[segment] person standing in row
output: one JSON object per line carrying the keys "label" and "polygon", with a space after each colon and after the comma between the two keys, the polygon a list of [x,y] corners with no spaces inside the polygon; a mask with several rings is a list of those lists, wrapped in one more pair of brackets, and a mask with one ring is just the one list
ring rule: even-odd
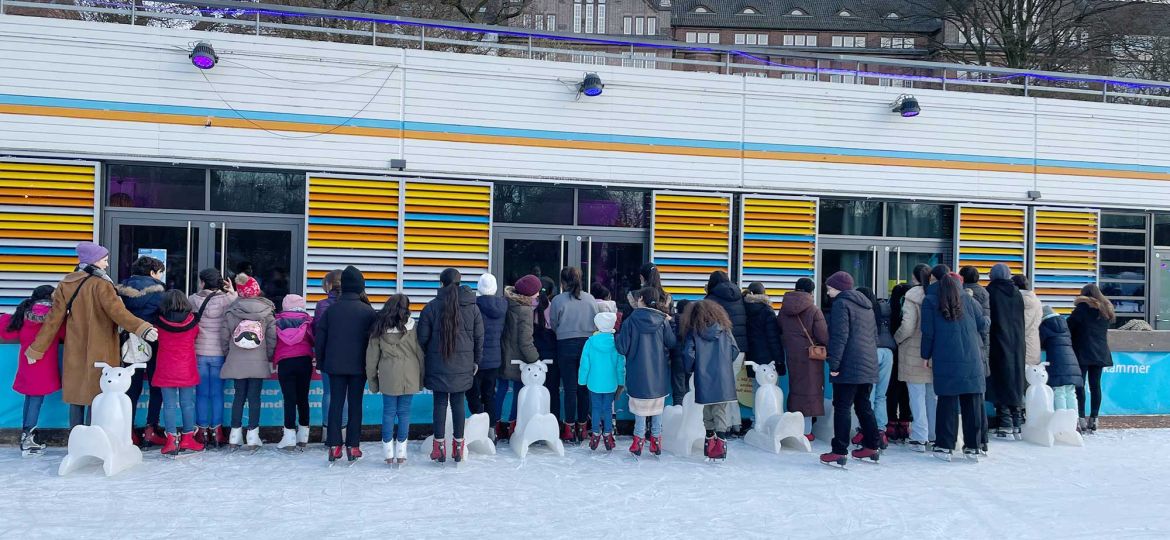
{"label": "person standing in row", "polygon": [[425,367],[425,358],[418,341],[415,321],[411,318],[410,299],[401,293],[390,296],[376,316],[370,328],[365,360],[366,375],[370,393],[381,393],[383,410],[381,436],[384,458],[387,463],[405,464],[407,457],[407,442],[409,434],[412,397],[421,391]]}
{"label": "person standing in row", "polygon": [[[1108,343],[1108,328],[1115,318],[1114,305],[1100,290],[1096,284],[1090,284],[1083,287],[1080,294],[1075,300],[1075,309],[1068,319],[1068,325],[1071,333],[1074,351],[1085,380],[1077,392],[1079,417],[1083,424],[1082,431],[1092,434],[1096,432],[1098,419],[1102,398],[1101,378],[1103,369],[1113,365],[1111,353]],[[1084,388],[1086,384],[1090,392],[1091,403],[1086,403]],[[1085,405],[1090,405],[1089,419],[1085,420]]]}
{"label": "person standing in row", "polygon": [[592,416],[592,424],[589,436],[589,448],[595,451],[603,441],[606,451],[611,451],[616,446],[612,417],[614,400],[618,391],[625,382],[625,360],[616,350],[614,335],[618,314],[614,312],[600,312],[593,318],[598,331],[587,340],[582,356],[578,384],[587,388],[590,393]]}
{"label": "person standing in row", "polygon": [[1041,343],[1046,356],[1046,369],[1048,376],[1047,384],[1052,388],[1054,399],[1054,410],[1080,410],[1077,392],[1083,392],[1083,381],[1080,367],[1072,345],[1072,337],[1066,320],[1054,312],[1051,307],[1044,305],[1043,310],[1044,315],[1040,328]]}
{"label": "person standing in row", "polygon": [[[223,320],[222,334],[224,338],[222,346],[226,362],[220,373],[221,378],[233,380],[234,398],[233,397],[229,444],[235,447],[244,446],[250,449],[259,448],[262,444],[259,432],[261,408],[261,392],[264,380],[271,376],[273,369],[271,361],[275,349],[276,335],[274,314],[275,308],[271,301],[261,296],[261,290],[254,278],[242,273],[235,277],[239,297],[228,309]],[[247,430],[243,429],[243,416],[245,403],[249,406]]]}
{"label": "person standing in row", "polygon": [[490,425],[495,425],[500,416],[500,410],[494,406],[494,398],[496,382],[502,363],[502,338],[508,306],[508,301],[502,296],[497,295],[497,281],[491,273],[484,273],[479,278],[476,290],[476,304],[479,309],[484,329],[483,349],[481,362],[475,375],[471,389],[467,393],[468,404],[471,414],[489,413]]}
{"label": "person standing in row", "polygon": [[963,454],[968,458],[978,460],[980,453],[980,439],[982,415],[979,410],[982,406],[986,381],[983,371],[980,345],[983,328],[987,323],[981,314],[981,308],[971,295],[964,293],[959,278],[949,275],[950,270],[944,265],[937,265],[932,274],[940,277],[937,293],[927,295],[922,306],[921,357],[931,366],[935,390],[938,397],[936,417],[938,434],[933,452],[935,456],[949,462],[956,445],[959,415],[961,411],[964,442]]}
{"label": "person standing in row", "polygon": [[852,411],[856,411],[862,432],[862,447],[852,452],[854,459],[866,459],[876,462],[880,454],[880,436],[870,399],[872,388],[877,381],[877,329],[872,305],[864,295],[855,290],[852,275],[840,270],[825,280],[829,296],[832,300],[829,327],[828,365],[833,386],[834,432],[831,452],[821,455],[820,461],[825,464],[843,466],[847,460],[846,453],[850,440]]}
{"label": "person standing in row", "polygon": [[706,432],[704,456],[712,460],[724,460],[727,455],[726,440],[730,422],[727,412],[727,403],[737,403],[736,380],[732,365],[740,353],[731,334],[732,324],[725,311],[717,303],[707,300],[702,300],[689,305],[682,324],[681,334],[686,336],[683,349],[684,369],[693,374],[695,389],[695,403],[703,406],[703,421]]}
{"label": "person standing in row", "polygon": [[[747,324],[747,338],[749,345],[745,360],[753,362],[759,365],[773,364],[779,376],[786,374],[779,326],[776,313],[772,306],[772,302],[763,283],[752,281],[743,297]],[[749,376],[754,377],[754,373],[749,371]]]}
{"label": "person standing in row", "polygon": [[[341,446],[345,445],[347,459],[352,462],[362,457],[360,446],[363,404],[362,397],[366,380],[365,363],[369,332],[376,315],[374,309],[362,299],[365,292],[364,276],[359,269],[351,265],[342,270],[340,282],[342,292],[324,313],[319,313],[314,332],[314,349],[322,372],[328,374],[332,398],[328,411],[328,429],[325,443],[328,448],[328,461],[333,462],[339,460],[342,454]],[[347,422],[343,420],[343,412],[348,405],[349,412]],[[344,442],[342,435],[343,424],[345,429]]]}
{"label": "person standing in row", "polygon": [[[985,376],[990,376],[989,350],[990,344],[990,323],[991,319],[989,294],[985,287],[979,283],[981,276],[979,270],[973,266],[965,266],[959,271],[962,278],[964,290],[975,299],[981,308],[983,317],[987,323],[981,335],[982,343],[982,353]],[[989,439],[988,435],[989,429],[986,407],[979,407],[982,419],[980,426],[982,430],[980,435],[981,441],[981,450],[985,455],[989,449]]]}
{"label": "person standing in row", "polygon": [[309,392],[313,370],[314,350],[313,317],[307,313],[305,298],[295,294],[285,294],[282,299],[282,310],[275,318],[277,336],[273,362],[276,367],[282,392],[283,406],[283,435],[276,448],[304,447],[308,443],[310,419]]}
{"label": "person standing in row", "polygon": [[[908,442],[910,435],[910,427],[913,420],[907,384],[898,377],[900,370],[900,350],[895,339],[894,358],[891,370],[891,378],[887,393],[887,419],[886,432],[887,438],[904,444]],[[915,286],[911,283],[904,282],[896,285],[892,289],[888,303],[889,309],[889,333],[892,339],[899,329],[902,321],[902,309],[906,293]]]}
{"label": "person standing in row", "polygon": [[671,296],[664,288],[660,272],[656,265],[650,262],[646,262],[639,269],[639,279],[641,287],[654,287],[659,293],[660,297],[664,299],[663,307],[667,312],[671,312],[675,307]]}
{"label": "person standing in row", "polygon": [[813,351],[823,351],[829,340],[828,328],[822,311],[816,307],[813,295],[815,284],[810,278],[799,278],[793,290],[785,293],[778,320],[785,354],[789,383],[787,411],[802,413],[805,419],[804,432],[809,441],[813,441],[812,424],[814,418],[824,416],[825,358],[812,358]]}
{"label": "person standing in row", "polygon": [[160,388],[166,431],[166,439],[161,452],[165,455],[176,455],[182,452],[199,452],[204,450],[204,445],[195,440],[195,395],[199,377],[196,354],[196,340],[199,333],[198,318],[183,291],[172,289],[165,292],[158,312],[157,326],[159,330],[158,349],[155,360],[157,366],[150,381],[151,386]]}
{"label": "person standing in row", "polygon": [[[143,256],[135,260],[130,267],[131,275],[124,279],[115,287],[127,310],[136,317],[153,324],[156,322],[163,295],[166,289],[161,279],[165,271],[164,262],[151,257]],[[132,433],[136,443],[148,446],[163,446],[167,441],[159,425],[162,398],[160,389],[149,384],[146,426],[143,430],[134,429]],[[157,348],[151,348],[151,358],[145,370],[135,370],[131,385],[127,392],[135,412],[145,384],[153,378],[157,363]]]}
{"label": "person standing in row", "polygon": [[452,458],[457,463],[463,460],[466,393],[472,386],[475,374],[481,362],[484,345],[484,327],[474,292],[461,285],[461,274],[455,268],[446,268],[440,274],[440,288],[435,298],[424,307],[419,320],[418,341],[425,354],[424,386],[433,391],[433,426],[434,438],[431,459],[440,463],[446,460],[445,449],[446,415],[448,404],[451,408],[453,425]]}
{"label": "person standing in row", "polygon": [[645,440],[648,417],[650,425],[649,443],[651,453],[658,455],[661,451],[661,417],[665,404],[665,397],[670,391],[668,380],[669,362],[666,355],[668,349],[675,346],[677,337],[671,330],[662,307],[665,300],[657,288],[648,286],[631,293],[631,305],[635,308],[615,337],[615,345],[618,353],[626,357],[626,381],[630,412],[635,415],[635,424],[630,452],[636,456],[641,455]]}
{"label": "person standing in row", "polygon": [[550,311],[550,321],[557,338],[557,361],[559,365],[564,401],[562,415],[563,425],[561,439],[570,442],[580,442],[587,439],[589,407],[589,390],[577,384],[581,354],[585,343],[595,330],[593,319],[598,311],[597,303],[589,293],[582,290],[582,278],[580,270],[574,267],[565,267],[560,274],[562,292],[552,300]]}
{"label": "person standing in row", "polygon": [[1040,324],[1043,317],[1043,305],[1033,290],[1029,278],[1022,274],[1011,275],[1011,280],[1020,292],[1024,308],[1025,365],[1039,365],[1041,361],[1041,351],[1039,333]]}
{"label": "person standing in row", "polygon": [[[519,366],[512,363],[514,359],[530,364],[539,361],[541,357],[534,343],[534,307],[541,289],[540,279],[534,275],[528,274],[517,280],[514,286],[505,288],[504,295],[508,303],[502,339],[502,375],[497,384],[494,407],[500,412],[500,420],[496,425],[495,431],[497,440],[509,440],[514,430],[517,413],[519,392],[522,386]],[[504,422],[503,405],[510,389],[512,393],[512,404],[508,416],[510,422]]]}
{"label": "person standing in row", "polygon": [[[321,285],[326,297],[316,303],[314,311],[314,332],[320,320],[341,294],[341,277],[344,269],[335,269],[326,273],[322,279]],[[318,355],[316,359],[317,364],[316,369],[320,376],[322,391],[321,409],[322,413],[322,441],[323,443],[328,431],[328,414],[331,404],[331,388],[329,376],[321,367],[321,359]],[[348,420],[348,405],[342,408],[342,423],[346,424]]]}
{"label": "person standing in row", "polygon": [[900,325],[894,336],[899,352],[899,368],[898,379],[906,383],[913,418],[908,443],[911,450],[917,452],[925,452],[928,446],[936,440],[936,421],[935,414],[937,403],[932,371],[928,363],[920,356],[922,334],[921,330],[922,308],[931,278],[931,268],[924,264],[917,264],[912,271],[916,285],[906,293],[902,305]]}
{"label": "person standing in row", "polygon": [[691,301],[686,299],[681,299],[673,305],[674,311],[668,322],[671,331],[677,338],[674,346],[668,349],[670,367],[670,380],[672,404],[681,406],[686,394],[690,391],[689,382],[690,378],[684,366],[682,345],[685,337],[681,325],[682,317]]}
{"label": "person standing in row", "polygon": [[44,358],[35,362],[25,360],[25,353],[37,335],[46,317],[51,312],[54,287],[50,285],[41,285],[34,289],[31,295],[17,305],[13,313],[0,315],[0,338],[7,340],[18,340],[20,344],[13,390],[24,396],[20,448],[24,456],[37,455],[43,451],[44,446],[35,440],[41,409],[45,396],[57,392],[61,387],[58,359],[58,343],[64,339],[64,326],[58,332],[57,339],[50,345]]}
{"label": "person standing in row", "polygon": [[[878,300],[871,289],[863,287],[857,289],[869,300],[873,308],[877,331],[876,341],[877,350],[878,381],[874,386],[870,395],[870,400],[878,426],[882,433],[882,449],[888,445],[885,430],[888,422],[887,409],[887,394],[893,367],[893,352],[896,346],[889,328],[890,313],[888,300]],[[861,444],[862,436],[859,430],[853,440],[853,444]]]}
{"label": "person standing in row", "polygon": [[990,274],[991,280],[987,287],[991,314],[989,363],[990,373],[986,387],[986,398],[995,405],[999,423],[995,435],[1000,438],[1015,437],[1018,441],[1022,436],[1022,409],[1025,386],[1024,369],[1026,356],[1025,311],[1023,298],[1019,290],[1011,280],[1011,270],[1006,264],[998,263],[992,267]]}
{"label": "person standing in row", "polygon": [[[753,354],[748,340],[747,315],[745,304],[741,291],[732,284],[727,273],[721,270],[712,271],[705,288],[707,293],[704,299],[713,301],[720,305],[727,314],[732,324],[732,334],[740,351],[747,355]],[[737,401],[724,405],[728,410],[728,420],[731,426],[730,434],[739,437],[742,433],[742,419],[739,405]],[[737,363],[733,368],[738,375],[741,364]]]}
{"label": "person standing in row", "polygon": [[564,421],[561,414],[560,364],[557,360],[557,338],[551,324],[551,304],[556,292],[556,285],[550,277],[544,276],[539,278],[541,286],[534,309],[533,324],[533,342],[541,360],[548,360],[546,378],[544,385],[550,395],[550,413],[560,421]]}
{"label": "person standing in row", "polygon": [[208,446],[219,447],[228,444],[228,438],[222,426],[224,403],[223,380],[220,374],[225,361],[223,344],[226,340],[224,318],[227,310],[238,298],[231,281],[225,280],[217,268],[208,268],[200,271],[199,275],[201,290],[189,297],[189,301],[200,314],[198,318],[199,332],[196,338],[195,345],[199,382],[196,389],[196,441]]}

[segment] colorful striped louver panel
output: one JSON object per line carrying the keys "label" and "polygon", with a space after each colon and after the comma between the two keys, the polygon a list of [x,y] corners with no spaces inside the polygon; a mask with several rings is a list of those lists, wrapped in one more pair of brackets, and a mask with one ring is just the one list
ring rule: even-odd
{"label": "colorful striped louver panel", "polygon": [[1098,234],[1099,213],[1095,210],[1064,210],[1036,208],[1033,217],[1034,232],[1033,239],[1034,259],[1032,277],[1034,290],[1043,302],[1059,313],[1070,313],[1074,306],[1074,300],[1083,286],[1097,281],[1098,267]]}
{"label": "colorful striped louver panel", "polygon": [[784,293],[792,290],[796,281],[804,276],[815,280],[816,226],[817,200],[812,199],[778,198],[756,195],[743,196],[740,219],[741,271],[740,285],[745,288],[750,282],[759,281],[766,286],[774,307],[779,307]]}
{"label": "colorful striped louver panel", "polygon": [[97,236],[94,216],[97,164],[89,162],[35,161],[0,159],[0,310],[9,312],[37,286],[56,283],[77,265],[75,246],[79,241],[94,241]]}
{"label": "colorful striped louver panel", "polygon": [[653,199],[653,238],[652,259],[662,275],[664,288],[675,299],[700,299],[705,296],[704,288],[711,272],[715,270],[729,271],[731,218],[731,197],[727,195],[668,192],[655,192]]}
{"label": "colorful striped louver panel", "polygon": [[488,271],[490,240],[492,186],[486,183],[432,182],[414,180],[406,182],[405,213],[403,291],[412,299],[412,307],[417,313],[436,293],[439,286],[439,272],[448,267],[458,268],[462,275],[463,284],[474,288],[481,274]]}
{"label": "colorful striped louver panel", "polygon": [[320,288],[321,280],[329,270],[352,264],[360,268],[365,276],[367,291],[371,301],[377,306],[397,290],[398,262],[398,225],[400,186],[397,180],[388,178],[336,175],[309,176],[308,185],[307,249],[306,269],[308,301],[313,304],[324,298]]}
{"label": "colorful striped louver panel", "polygon": [[970,265],[979,269],[984,283],[988,282],[988,275],[992,266],[997,263],[1006,263],[1011,269],[1013,274],[1023,272],[1026,267],[1026,209],[1022,207],[960,205],[957,250],[958,268]]}

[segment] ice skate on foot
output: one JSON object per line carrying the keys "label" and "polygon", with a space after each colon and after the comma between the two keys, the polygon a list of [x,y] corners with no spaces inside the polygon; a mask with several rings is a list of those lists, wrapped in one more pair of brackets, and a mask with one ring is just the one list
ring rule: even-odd
{"label": "ice skate on foot", "polygon": [[865,463],[871,463],[875,464],[879,461],[881,452],[878,449],[862,448],[853,451],[851,454],[853,458]]}
{"label": "ice skate on foot", "polygon": [[821,455],[819,460],[822,464],[836,468],[845,469],[848,461],[847,456],[830,452]]}

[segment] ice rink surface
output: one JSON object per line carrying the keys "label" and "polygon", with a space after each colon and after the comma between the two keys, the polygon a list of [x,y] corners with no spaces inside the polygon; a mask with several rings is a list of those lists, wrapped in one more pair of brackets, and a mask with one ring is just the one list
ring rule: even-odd
{"label": "ice rink surface", "polygon": [[474,455],[460,467],[434,465],[412,442],[410,462],[396,471],[382,462],[380,442],[362,444],[366,459],[327,468],[325,451],[316,443],[302,453],[286,453],[269,444],[256,453],[216,451],[171,460],[149,450],[142,465],[108,479],[94,466],[62,479],[55,474],[65,450],[53,447],[42,457],[22,458],[15,447],[0,447],[0,538],[247,538],[251,539],[354,538],[637,538],[955,538],[1170,538],[1170,458],[1161,452],[1170,446],[1170,430],[1108,430],[1086,438],[1085,448],[1044,448],[1023,442],[992,442],[991,456],[977,465],[958,458],[950,464],[893,445],[875,466],[851,461],[846,471],[817,464],[816,454],[827,450],[826,442],[816,441],[813,455],[790,452],[772,456],[733,440],[726,463],[712,464],[667,455],[632,460],[624,450],[630,438],[620,438],[612,456],[571,445],[563,459],[538,446],[521,462],[504,443],[496,456]]}

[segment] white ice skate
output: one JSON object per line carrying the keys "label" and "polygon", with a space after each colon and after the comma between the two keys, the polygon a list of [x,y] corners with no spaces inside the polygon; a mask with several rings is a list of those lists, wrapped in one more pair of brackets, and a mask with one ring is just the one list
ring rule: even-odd
{"label": "white ice skate", "polygon": [[282,438],[277,444],[277,449],[288,450],[297,449],[296,435],[296,431],[293,429],[284,428]]}

